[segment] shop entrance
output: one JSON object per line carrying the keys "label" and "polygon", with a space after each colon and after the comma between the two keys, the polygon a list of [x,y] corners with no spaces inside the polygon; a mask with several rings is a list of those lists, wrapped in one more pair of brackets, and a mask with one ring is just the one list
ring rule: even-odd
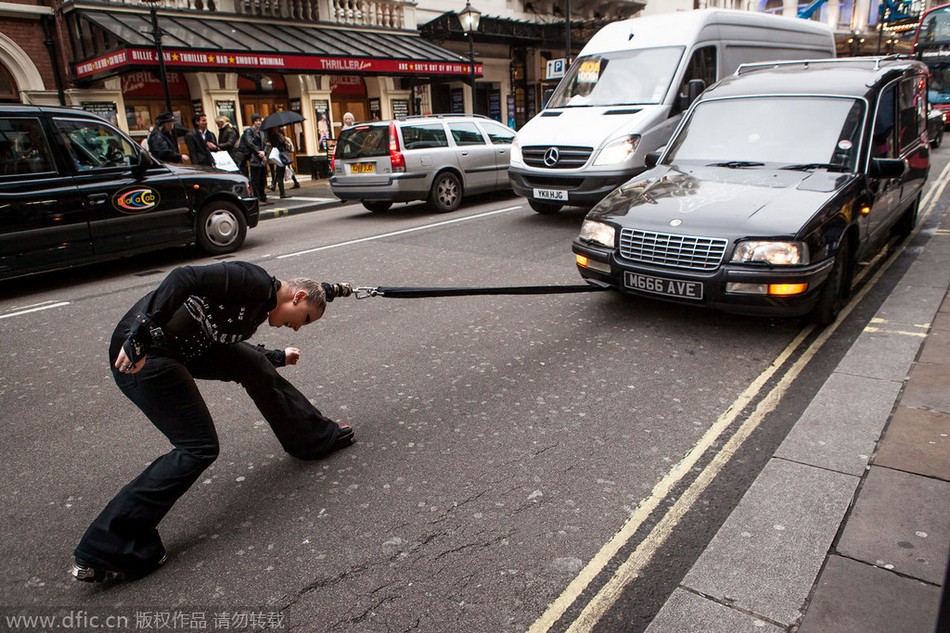
{"label": "shop entrance", "polygon": [[[124,74],[121,78],[121,87],[125,104],[128,128],[132,137],[141,142],[150,132],[158,115],[165,110],[164,89],[159,79],[149,70]],[[176,72],[167,72],[168,89],[173,113],[179,125],[192,130],[192,120],[193,108],[188,87],[183,74]],[[179,139],[179,152],[185,147],[183,139]]]}
{"label": "shop entrance", "polygon": [[343,114],[350,111],[354,116],[356,121],[370,120],[369,104],[364,80],[358,76],[330,76],[331,94],[331,108],[332,122],[334,127],[333,134],[334,138],[338,137],[342,124]]}

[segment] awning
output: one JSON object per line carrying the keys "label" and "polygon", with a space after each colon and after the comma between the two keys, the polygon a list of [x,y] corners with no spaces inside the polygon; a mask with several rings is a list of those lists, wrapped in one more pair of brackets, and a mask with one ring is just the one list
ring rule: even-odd
{"label": "awning", "polygon": [[[289,23],[254,21],[247,18],[176,15],[158,15],[159,25],[163,32],[162,44],[166,67],[170,70],[216,72],[246,72],[407,76],[470,76],[471,66],[467,59],[412,34]],[[149,14],[126,12],[109,12],[81,9],[69,16],[80,25],[79,31],[93,35],[89,40],[110,42],[108,51],[76,61],[73,67],[77,80],[84,81],[99,79],[142,67],[155,68],[158,63]],[[482,64],[476,64],[476,74],[482,74]],[[94,37],[97,30],[105,37]]]}

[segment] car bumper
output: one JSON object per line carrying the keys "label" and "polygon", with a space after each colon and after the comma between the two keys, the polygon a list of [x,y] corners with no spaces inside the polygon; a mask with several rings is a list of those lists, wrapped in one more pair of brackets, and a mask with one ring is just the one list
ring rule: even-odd
{"label": "car bumper", "polygon": [[[582,277],[601,282],[629,294],[687,305],[705,307],[732,313],[768,316],[801,316],[813,310],[821,294],[821,289],[835,261],[831,258],[815,264],[780,270],[755,268],[726,264],[709,272],[685,271],[655,267],[619,259],[613,251],[590,246],[575,240],[572,247],[573,252],[589,259],[586,267],[578,263],[578,269]],[[772,286],[782,284],[807,284],[807,289],[799,294],[789,295],[751,294],[726,290],[729,284],[746,284],[747,288],[751,286]]]}
{"label": "car bumper", "polygon": [[[590,208],[619,186],[644,170],[617,172],[598,172],[594,174],[561,174],[541,173],[516,167],[509,167],[508,173],[512,189],[518,195],[538,202]],[[567,201],[560,201],[535,196],[535,190],[566,191]]]}
{"label": "car bumper", "polygon": [[259,200],[254,197],[242,197],[241,200],[242,210],[243,210],[248,228],[253,228],[257,226],[259,222],[260,214]]}
{"label": "car bumper", "polygon": [[331,176],[330,183],[332,193],[341,200],[363,200],[400,202],[426,199],[429,194],[429,182],[425,174],[394,174],[388,177],[372,179],[372,182],[356,181],[350,177]]}

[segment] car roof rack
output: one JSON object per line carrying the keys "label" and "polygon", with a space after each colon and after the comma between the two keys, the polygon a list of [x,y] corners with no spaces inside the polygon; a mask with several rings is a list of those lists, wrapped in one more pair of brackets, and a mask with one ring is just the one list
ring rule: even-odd
{"label": "car roof rack", "polygon": [[408,115],[396,118],[396,120],[402,121],[415,119],[448,118],[475,118],[490,119],[487,116],[479,114],[449,113],[443,113],[441,114],[415,115]]}
{"label": "car roof rack", "polygon": [[882,62],[894,60],[913,60],[912,56],[905,54],[893,54],[884,56],[849,57],[795,60],[764,62],[758,62],[741,64],[736,70],[734,75],[739,76],[745,73],[764,69],[800,65],[806,68],[812,65],[823,65],[827,64],[842,65],[846,64],[853,65],[866,65],[870,64],[873,70],[879,70]]}

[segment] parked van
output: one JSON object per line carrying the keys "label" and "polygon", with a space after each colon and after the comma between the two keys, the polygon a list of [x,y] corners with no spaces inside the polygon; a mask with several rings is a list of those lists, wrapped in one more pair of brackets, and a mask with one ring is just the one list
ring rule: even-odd
{"label": "parked van", "polygon": [[645,169],[645,155],[667,143],[687,107],[707,87],[736,70],[743,63],[767,61],[832,58],[835,54],[833,31],[818,22],[740,11],[709,9],[631,19],[607,25],[598,32],[582,50],[544,108],[518,132],[512,148],[509,175],[514,192],[528,199],[532,208],[540,214],[555,213],[563,206],[591,207],[619,185]]}

